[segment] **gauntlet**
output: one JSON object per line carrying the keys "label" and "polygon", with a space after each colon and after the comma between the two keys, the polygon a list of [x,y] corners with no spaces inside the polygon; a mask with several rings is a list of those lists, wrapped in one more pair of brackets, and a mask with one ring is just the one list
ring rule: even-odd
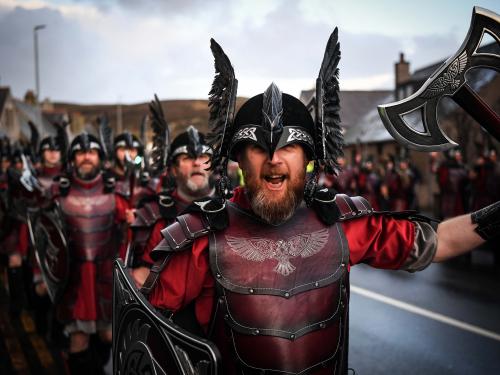
{"label": "gauntlet", "polygon": [[471,214],[471,220],[473,224],[478,224],[475,230],[483,239],[488,240],[496,237],[500,235],[500,200]]}

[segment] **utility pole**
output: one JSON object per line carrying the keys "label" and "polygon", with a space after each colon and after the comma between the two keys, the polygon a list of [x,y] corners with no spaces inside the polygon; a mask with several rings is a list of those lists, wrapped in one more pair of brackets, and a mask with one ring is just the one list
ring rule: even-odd
{"label": "utility pole", "polygon": [[38,52],[38,30],[44,29],[47,25],[37,25],[33,28],[34,40],[34,47],[35,69],[35,74],[36,88],[35,97],[37,104],[39,101],[40,88],[39,75]]}

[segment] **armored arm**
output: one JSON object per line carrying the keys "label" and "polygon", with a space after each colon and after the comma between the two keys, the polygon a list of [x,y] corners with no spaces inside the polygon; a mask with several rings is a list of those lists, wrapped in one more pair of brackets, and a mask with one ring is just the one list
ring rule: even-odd
{"label": "armored arm", "polygon": [[472,213],[453,218],[445,221],[438,226],[438,245],[436,254],[434,261],[438,262],[463,254],[472,250],[486,241],[499,237],[500,233],[500,201],[491,205]]}

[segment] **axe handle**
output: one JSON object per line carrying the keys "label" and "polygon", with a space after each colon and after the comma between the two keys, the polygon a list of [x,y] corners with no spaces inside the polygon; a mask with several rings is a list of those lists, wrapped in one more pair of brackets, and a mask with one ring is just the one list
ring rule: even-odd
{"label": "axe handle", "polygon": [[492,110],[488,104],[484,102],[482,98],[466,83],[451,97],[470,115],[495,138],[500,142],[500,118],[496,112]]}

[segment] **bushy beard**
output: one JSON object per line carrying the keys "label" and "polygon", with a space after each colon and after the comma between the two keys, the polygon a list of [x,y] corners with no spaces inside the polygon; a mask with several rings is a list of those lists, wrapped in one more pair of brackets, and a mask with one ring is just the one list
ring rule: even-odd
{"label": "bushy beard", "polygon": [[189,178],[185,179],[186,178],[178,178],[178,189],[180,189],[186,194],[192,197],[198,198],[203,197],[209,194],[211,189],[208,176],[207,176],[204,183],[202,185],[198,185]]}
{"label": "bushy beard", "polygon": [[76,170],[76,173],[77,177],[81,179],[81,180],[88,181],[92,180],[98,175],[100,170],[99,167],[95,167],[95,166],[89,171],[82,171],[84,170],[80,167],[79,166]]}
{"label": "bushy beard", "polygon": [[303,199],[305,180],[305,170],[299,173],[295,178],[289,180],[287,184],[287,189],[279,199],[270,191],[260,186],[260,181],[247,174],[244,174],[246,185],[250,200],[251,207],[254,213],[267,223],[274,225],[278,225],[286,221],[292,217],[296,209]]}
{"label": "bushy beard", "polygon": [[209,190],[209,181],[207,177],[205,181],[201,187],[189,179],[186,181],[185,185],[186,189],[191,195],[195,195],[206,192]]}

